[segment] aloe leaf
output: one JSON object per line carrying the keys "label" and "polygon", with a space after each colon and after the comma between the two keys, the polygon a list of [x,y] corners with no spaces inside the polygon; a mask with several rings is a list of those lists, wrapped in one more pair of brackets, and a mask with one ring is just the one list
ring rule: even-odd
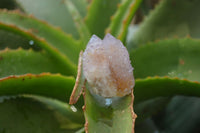
{"label": "aloe leaf", "polygon": [[36,75],[32,74],[28,74],[17,76],[10,76],[3,78],[0,79],[0,94],[1,96],[6,95],[13,95],[28,94],[32,94],[45,96],[58,99],[64,101],[68,101],[71,93],[72,91],[73,86],[75,82],[74,78],[62,76],[58,74],[54,74],[44,73],[42,74],[38,74]]}
{"label": "aloe leaf", "polygon": [[159,129],[158,128],[152,119],[149,118],[145,120],[141,123],[137,123],[139,121],[136,121],[136,123],[135,132],[138,133],[160,133]]}
{"label": "aloe leaf", "polygon": [[52,58],[58,61],[59,63],[67,68],[68,68],[69,71],[66,71],[70,74],[71,74],[75,75],[76,73],[76,68],[75,64],[74,64],[64,55],[58,51],[53,47],[49,44],[43,39],[38,38],[29,32],[27,31],[25,31],[14,26],[1,23],[0,24],[1,31],[2,30],[8,31],[19,36],[26,38],[28,40],[33,41],[33,43],[35,43],[41,48],[45,50],[51,57]]}
{"label": "aloe leaf", "polygon": [[0,3],[0,8],[5,8],[10,10],[18,8],[18,5],[15,0],[1,0]]}
{"label": "aloe leaf", "polygon": [[69,105],[64,102],[60,101],[56,99],[49,98],[41,96],[31,95],[22,95],[22,96],[30,98],[32,98],[37,101],[42,103],[48,106],[50,106],[51,110],[57,111],[73,123],[75,123],[81,127],[83,127],[84,121],[84,116],[82,112],[82,109],[76,108],[76,107],[72,105],[72,106]]}
{"label": "aloe leaf", "polygon": [[184,133],[198,133],[199,131],[199,127],[198,123],[200,122],[199,112],[200,106],[199,107],[200,99],[197,97],[191,97],[177,96],[173,98],[168,106],[165,110],[161,112],[156,116],[153,117],[153,119],[155,123],[159,128],[161,132],[171,133],[175,133],[179,132]]}
{"label": "aloe leaf", "polygon": [[[137,123],[143,123],[144,119],[145,118],[153,115],[154,120],[157,127],[163,132],[171,133],[180,132],[185,132],[183,133],[191,132],[195,132],[198,127],[199,126],[194,126],[199,122],[199,118],[197,118],[199,109],[199,101],[196,97],[200,97],[200,83],[196,82],[193,82],[176,78],[172,79],[173,78],[166,78],[168,77],[160,78],[156,77],[154,78],[149,78],[140,80],[136,80],[136,85],[134,90],[135,98],[135,109],[136,113],[138,116]],[[185,99],[178,97],[176,97],[170,101],[168,106],[164,106],[166,109],[162,111],[162,106],[159,106],[159,102],[163,102],[162,101],[151,103],[153,104],[143,106],[143,102],[148,101],[146,100],[162,97],[167,97],[178,96],[176,95],[189,96],[190,96],[190,99]],[[169,101],[163,101],[164,105]],[[196,117],[191,117],[191,113],[192,114]],[[190,123],[190,124],[184,122],[186,121]],[[145,108],[146,110],[148,112],[145,112]],[[184,126],[184,128],[181,127]],[[139,105],[139,110],[138,108]],[[137,127],[136,130],[137,132]]]}
{"label": "aloe leaf", "polygon": [[[137,124],[139,124],[145,121],[145,119],[146,119],[152,116],[153,115],[155,115],[161,111],[167,106],[171,99],[171,97],[157,97],[159,98],[149,99],[151,100],[146,100],[142,102],[137,103],[136,101],[134,104],[134,109],[137,115],[138,116],[136,120]],[[152,87],[151,85],[150,87]],[[138,87],[137,89],[139,89]]]}
{"label": "aloe leaf", "polygon": [[76,133],[85,133],[85,128],[84,127],[75,132]]}
{"label": "aloe leaf", "polygon": [[200,83],[195,81],[194,82],[186,80],[186,79],[173,78],[165,77],[158,77],[150,78],[151,77],[144,79],[138,79],[136,82],[134,93],[136,95],[135,99],[135,103],[139,103],[139,102],[157,97],[166,97],[178,95],[193,96],[195,96],[200,97]]}
{"label": "aloe leaf", "polygon": [[85,84],[85,78],[83,74],[82,61],[83,52],[81,50],[79,57],[78,71],[75,85],[71,94],[69,104],[75,104],[78,100],[82,93],[84,84]]}
{"label": "aloe leaf", "polygon": [[[135,76],[138,78],[144,78],[148,76],[168,76],[171,78],[150,78],[145,80],[150,80],[147,82],[140,83],[140,79],[136,81],[135,92],[135,102],[138,103],[145,100],[150,99],[157,97],[164,96],[174,96],[179,95],[190,96],[194,96],[199,97],[199,67],[200,66],[199,61],[199,49],[200,44],[199,40],[190,39],[189,37],[184,39],[180,39],[164,40],[155,42],[148,45],[142,46],[134,50],[135,55],[133,57],[131,53],[132,62],[135,66]],[[198,109],[199,101],[190,101],[180,99],[178,100],[174,100],[169,104],[174,104],[179,101],[186,103],[191,106],[185,106],[184,108],[185,112],[195,113]],[[176,110],[180,111],[176,113],[181,115],[176,117],[177,119],[170,119],[169,122],[170,123],[174,122],[174,124],[184,123],[188,117],[185,116],[181,113],[183,108],[182,106],[177,106],[170,111]],[[192,127],[186,126],[189,128],[184,131],[194,131],[195,127],[191,126]],[[194,124],[199,122],[197,119],[191,118]],[[173,127],[169,124],[163,127],[170,129]],[[170,117],[166,115],[162,117],[165,118]],[[181,124],[180,130],[182,126],[187,127]],[[191,82],[193,81],[198,81],[198,82]],[[187,113],[184,115],[190,115]],[[182,119],[178,119],[178,118],[182,117]],[[167,119],[162,121],[168,121]],[[179,78],[173,78],[175,77],[180,77]],[[178,130],[174,128],[173,130]],[[165,111],[167,111],[168,107],[167,108]],[[160,118],[160,116],[156,116]],[[162,126],[159,127],[162,128]]]}
{"label": "aloe leaf", "polygon": [[[71,0],[71,1],[74,5],[78,11],[80,13],[81,17],[85,17],[87,13],[87,6],[89,2],[86,0]],[[73,16],[72,15],[72,17],[73,17]]]}
{"label": "aloe leaf", "polygon": [[[80,14],[76,8],[75,7],[73,3],[71,2],[69,1],[71,0],[64,0],[66,6],[71,14],[74,21],[77,29],[79,33],[80,37],[84,44],[85,44],[87,43],[90,36],[90,33],[87,27],[83,21],[83,20]],[[82,47],[85,48],[85,46]]]}
{"label": "aloe leaf", "polygon": [[133,48],[140,46],[138,45],[143,45],[150,41],[159,40],[157,39],[171,38],[175,36],[180,37],[184,37],[188,35],[195,38],[199,38],[200,32],[198,29],[200,21],[200,17],[198,13],[199,11],[200,1],[196,0],[190,1],[192,0],[182,0],[181,2],[178,0],[164,0],[160,2],[160,3],[156,8],[155,10],[150,13],[150,14],[144,21],[140,26],[140,27],[136,33],[132,37],[129,44],[128,43],[128,48],[129,50]]}
{"label": "aloe leaf", "polygon": [[11,75],[20,75],[28,73],[39,74],[43,72],[60,73],[67,75],[68,75],[70,70],[61,64],[58,64],[60,63],[44,52],[36,52],[32,50],[26,50],[20,49],[14,50],[6,49],[2,51],[0,51],[0,78],[2,78]]}
{"label": "aloe leaf", "polygon": [[103,37],[105,33],[104,33],[106,28],[109,24],[111,20],[111,17],[117,9],[117,5],[119,4],[121,0],[93,0],[89,6],[88,15],[87,13],[86,19],[85,21],[91,33],[96,35],[100,37]]}
{"label": "aloe leaf", "polygon": [[[146,79],[138,79],[136,80],[136,84],[134,90],[135,99],[134,102],[135,106],[134,106],[136,114],[139,116],[136,123],[140,123],[147,117],[154,115],[160,111],[166,106],[169,101],[170,98],[177,95],[189,96],[193,96],[199,97],[200,95],[200,83],[196,82],[192,82],[185,79],[183,80],[177,78],[161,77],[150,77]],[[187,101],[191,103],[190,104],[194,103],[198,104],[197,100],[196,102]],[[160,97],[165,97],[168,99],[160,99]],[[154,98],[158,98],[157,102],[155,101],[156,99]],[[176,107],[177,110],[180,107]],[[191,108],[196,108],[192,106]],[[172,103],[176,103],[175,101]],[[186,110],[189,111],[189,110],[190,109]]]}
{"label": "aloe leaf", "polygon": [[[0,130],[1,132],[18,133],[28,133],[26,132],[33,133],[35,132],[40,133],[48,133],[46,132],[63,133],[65,132],[70,133],[74,133],[74,132],[82,127],[82,124],[77,123],[73,122],[70,118],[75,117],[73,118],[77,117],[78,113],[74,113],[67,104],[62,103],[58,101],[55,101],[51,99],[35,97],[31,96],[31,97],[24,96],[22,97],[12,98],[8,100],[4,100],[0,105],[0,113],[1,117],[0,122],[1,127]],[[59,110],[58,108],[55,109],[56,106],[59,106]],[[64,110],[65,114],[62,111]],[[56,105],[55,107],[55,103],[57,103]],[[71,114],[71,117],[67,117],[70,116]]]}
{"label": "aloe leaf", "polygon": [[136,116],[133,111],[133,97],[132,93],[129,95],[123,97],[117,98],[104,98],[98,95],[91,94],[89,90],[88,89],[90,86],[86,84],[84,97],[85,103],[83,110],[84,110],[85,118],[86,119],[85,128],[86,132],[91,133],[95,132],[98,133],[103,133],[101,132],[108,133],[130,133],[130,132],[134,133],[134,129],[135,121]]}
{"label": "aloe leaf", "polygon": [[134,74],[136,78],[144,78],[150,76],[161,76],[178,77],[182,79],[185,78],[191,81],[200,81],[199,78],[200,73],[199,68],[200,64],[199,60],[200,56],[200,41],[188,38],[183,38],[185,39],[178,39],[164,40],[152,43],[150,43],[147,45],[141,47],[131,52],[130,57],[135,70],[134,69]]}
{"label": "aloe leaf", "polygon": [[11,32],[7,30],[5,30],[1,28],[0,31],[0,50],[4,50],[6,48],[15,49],[19,48],[28,49],[33,49],[35,51],[41,51],[41,47],[39,47],[37,43],[36,43],[32,40],[26,38],[22,36]]}
{"label": "aloe leaf", "polygon": [[[66,32],[72,34],[75,38],[79,38],[79,36],[76,28],[71,15],[66,8],[64,2],[61,0],[42,0],[44,1],[39,0],[35,0],[34,2],[31,0],[16,0],[22,7],[27,14],[32,14],[38,18],[42,20],[44,20],[56,26],[58,26]],[[82,8],[87,5],[83,4],[82,6]],[[72,0],[73,3],[74,0]],[[44,8],[47,7],[49,8]]]}
{"label": "aloe leaf", "polygon": [[[57,28],[55,28],[50,25],[31,16],[24,15],[15,11],[11,11],[1,10],[0,13],[0,20],[2,23],[16,25],[16,26],[25,30],[27,30],[33,34],[38,37],[43,38],[50,44],[64,54],[69,57],[69,58],[73,63],[77,63],[78,57],[79,51],[80,53],[80,47],[81,49],[79,42],[74,40],[72,37],[64,33],[64,32]],[[7,36],[11,34],[8,34],[2,33],[1,38],[6,38]],[[16,40],[14,39],[5,39],[6,41],[2,43],[5,44],[9,44],[5,42],[7,41],[10,40]],[[20,41],[14,41],[11,43],[16,43]],[[24,38],[20,39],[18,40],[24,40],[22,39]],[[12,38],[14,37],[12,36],[11,36]]]}
{"label": "aloe leaf", "polygon": [[107,30],[107,32],[108,32],[115,36],[119,39],[124,42],[125,41],[128,30],[128,27],[134,15],[142,1],[143,0],[124,0],[115,14],[112,19],[112,21],[109,26]]}

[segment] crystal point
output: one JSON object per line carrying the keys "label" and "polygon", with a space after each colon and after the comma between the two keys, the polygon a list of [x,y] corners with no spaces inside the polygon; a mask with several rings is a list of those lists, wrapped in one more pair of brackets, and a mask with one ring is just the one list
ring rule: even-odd
{"label": "crystal point", "polygon": [[119,97],[124,96],[131,93],[132,88],[133,90],[134,84],[133,69],[130,63],[129,55],[127,50],[124,46],[121,41],[114,38],[111,34],[107,34],[104,38],[103,40],[94,35],[91,38],[83,55],[83,73],[88,82],[92,89],[90,90],[92,93],[100,95],[104,97]]}

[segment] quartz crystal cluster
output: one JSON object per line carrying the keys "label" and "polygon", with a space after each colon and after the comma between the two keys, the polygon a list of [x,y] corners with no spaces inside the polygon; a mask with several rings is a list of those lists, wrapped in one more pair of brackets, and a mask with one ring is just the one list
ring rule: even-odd
{"label": "quartz crystal cluster", "polygon": [[91,38],[88,44],[86,49],[83,54],[83,73],[90,87],[90,91],[92,94],[96,94],[102,96],[106,98],[117,97],[121,97],[130,94],[134,86],[133,68],[132,67],[130,61],[128,52],[120,40],[118,40],[108,33],[104,38],[103,40],[94,35]]}

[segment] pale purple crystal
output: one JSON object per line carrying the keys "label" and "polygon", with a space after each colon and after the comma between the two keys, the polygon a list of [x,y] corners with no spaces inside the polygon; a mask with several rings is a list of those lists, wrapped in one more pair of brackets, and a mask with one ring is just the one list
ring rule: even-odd
{"label": "pale purple crystal", "polygon": [[132,88],[133,90],[134,84],[133,69],[130,63],[129,55],[127,50],[124,46],[120,40],[118,40],[108,33],[104,38],[103,40],[94,35],[91,38],[88,44],[86,49],[83,54],[83,73],[87,81],[91,88],[90,90],[92,93],[100,95],[104,97],[119,97],[124,96],[131,93]]}

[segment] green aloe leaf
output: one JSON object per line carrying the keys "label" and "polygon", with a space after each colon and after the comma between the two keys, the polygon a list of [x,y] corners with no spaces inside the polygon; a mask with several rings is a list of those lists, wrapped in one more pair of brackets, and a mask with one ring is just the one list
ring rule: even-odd
{"label": "green aloe leaf", "polygon": [[48,54],[43,51],[44,52],[36,52],[32,50],[26,50],[20,49],[14,50],[6,49],[2,51],[0,51],[0,78],[5,77],[11,75],[19,75],[28,73],[39,74],[43,72],[60,73],[67,75],[69,74],[70,69],[67,68],[61,64],[56,60],[52,58]]}
{"label": "green aloe leaf", "polygon": [[[21,48],[26,49],[30,49],[30,48],[36,51],[40,51],[41,49],[38,45],[37,43],[32,40],[26,38],[18,34],[16,34],[7,30],[4,30],[2,27],[0,30],[0,50],[4,50],[5,48],[16,49],[20,47]],[[10,39],[11,38],[13,39]]]}
{"label": "green aloe leaf", "polygon": [[[22,5],[21,6],[27,14],[32,14],[38,18],[42,20],[44,20],[56,26],[58,26],[66,32],[72,34],[75,38],[79,38],[79,36],[76,28],[71,15],[67,9],[64,3],[64,1],[60,0],[42,0],[44,1],[38,0],[33,1],[31,0],[16,0],[18,4]],[[83,12],[85,9],[86,11],[86,4],[83,4],[83,2],[77,3],[81,0],[77,0],[76,5],[80,5],[81,3],[82,8],[80,8],[80,12]],[[72,0],[73,3],[74,0]],[[82,13],[83,15],[85,14],[83,13]]]}
{"label": "green aloe leaf", "polygon": [[[149,41],[156,40],[164,38],[171,38],[175,36],[179,37],[184,37],[188,35],[194,38],[199,38],[199,22],[200,18],[198,14],[199,10],[199,6],[200,2],[197,0],[189,1],[191,0],[180,0],[182,1],[174,0],[163,0],[150,15],[144,22],[133,36],[131,41],[128,45],[128,49],[130,50],[141,45],[145,44]],[[199,120],[196,116],[198,116],[199,106],[199,101],[197,98],[193,98],[189,99],[177,97],[178,98],[173,99],[169,105],[166,109],[163,114],[157,116],[157,124],[162,132],[170,133],[181,132],[198,132],[198,126]],[[171,55],[175,55],[174,57],[170,57],[170,50],[167,50],[168,52],[161,53],[157,56],[163,56],[159,59],[158,57],[157,66],[154,61],[153,65],[160,71],[146,74],[154,75],[158,74],[159,75],[168,75],[172,77],[177,76],[186,78],[190,80],[195,80],[199,81],[199,76],[198,69],[199,65],[198,54],[190,52],[191,55],[189,57],[189,51],[193,50],[197,47],[192,45],[192,46],[187,46],[188,51],[186,50],[182,51],[177,48],[177,50],[171,49]],[[187,55],[187,62],[178,57],[185,54]],[[170,58],[164,58],[163,54],[167,54]],[[186,69],[192,71],[188,71],[190,76],[187,77]],[[180,53],[180,50],[183,54],[174,54],[174,52]],[[169,63],[169,67],[163,67]],[[166,62],[162,62],[161,59],[166,60]],[[182,64],[184,68],[179,65],[177,64]],[[144,62],[147,61],[146,59],[144,59]],[[152,54],[155,52],[152,50]],[[177,65],[171,65],[176,63]],[[160,65],[162,67],[156,67]],[[173,68],[175,71],[171,71]],[[152,55],[151,59],[154,58]],[[185,72],[181,71],[184,69]],[[189,45],[191,44],[188,42]]]}
{"label": "green aloe leaf", "polygon": [[[85,44],[87,43],[90,36],[90,33],[88,29],[83,20],[83,19],[78,11],[74,5],[70,0],[64,0],[66,6],[71,14],[77,29],[81,39],[83,42],[84,45]],[[84,50],[85,46],[83,45],[82,47]]]}
{"label": "green aloe leaf", "polygon": [[186,133],[198,133],[199,131],[199,126],[198,124],[200,121],[199,111],[200,107],[199,105],[200,101],[199,97],[191,97],[177,96],[173,98],[172,99],[170,103],[166,109],[158,114],[158,115],[153,117],[154,122],[157,124],[161,132],[170,133],[179,133],[177,132]]}
{"label": "green aloe leaf", "polygon": [[141,123],[137,123],[137,120],[136,123],[135,132],[138,133],[160,133],[157,127],[154,122],[154,121],[149,118],[145,120]]}
{"label": "green aloe leaf", "polygon": [[100,37],[104,37],[106,27],[108,26],[111,20],[111,17],[117,9],[117,5],[122,1],[120,0],[93,0],[89,6],[89,10],[85,21],[91,33],[96,35]]}
{"label": "green aloe leaf", "polygon": [[65,55],[61,53],[56,49],[53,47],[43,39],[41,39],[35,36],[31,33],[27,31],[25,31],[14,26],[1,23],[0,22],[0,26],[1,30],[8,31],[6,32],[11,32],[12,34],[16,34],[16,35],[24,38],[31,41],[36,44],[41,48],[45,50],[51,57],[52,58],[55,60],[57,60],[60,64],[61,65],[65,66],[65,67],[69,70],[65,72],[67,72],[71,75],[75,75],[76,73],[76,68],[75,64],[72,63]]}
{"label": "green aloe leaf", "polygon": [[[170,98],[168,97],[157,97],[159,98],[155,98],[148,100],[146,100],[142,102],[134,102],[134,108],[135,112],[137,115],[138,116],[136,120],[136,124],[140,124],[144,122],[144,120],[145,120],[153,115],[157,114],[158,113],[163,110],[167,106],[171,99],[171,96]],[[148,86],[151,87],[153,88],[153,86]],[[147,81],[145,82],[149,82],[151,81]],[[135,89],[139,89],[141,88],[137,88]],[[136,92],[138,92],[137,90]],[[137,84],[137,81],[136,82]]]}
{"label": "green aloe leaf", "polygon": [[[199,40],[190,39],[189,37],[184,39],[175,39],[158,41],[153,43],[149,43],[148,45],[142,46],[136,49],[130,54],[131,58],[134,68],[134,74],[137,79],[136,81],[135,92],[134,91],[135,97],[135,104],[140,104],[140,102],[157,97],[163,96],[166,97],[179,95],[190,96],[199,96],[199,90],[200,90],[198,82],[191,82],[194,81],[199,81],[199,73],[200,75],[199,66],[200,66],[199,62],[199,58],[200,54],[199,55],[200,44]],[[143,79],[149,76],[161,76],[159,79],[159,77]],[[193,108],[193,102],[190,101],[191,108]],[[169,76],[169,78],[160,78],[163,76]],[[187,107],[188,112],[190,109],[190,107]],[[199,104],[199,102],[197,101],[194,103]],[[179,108],[174,108],[176,111]],[[143,78],[140,80],[137,78]],[[177,79],[174,77],[179,77]],[[175,101],[172,102],[176,103]],[[179,122],[181,121],[176,121]]]}
{"label": "green aloe leaf", "polygon": [[137,78],[144,78],[150,76],[161,76],[178,77],[182,79],[185,78],[192,81],[200,81],[199,78],[200,73],[199,68],[200,64],[199,60],[200,56],[200,41],[188,38],[183,38],[185,39],[178,39],[164,40],[152,43],[150,43],[135,50],[131,52],[130,56],[134,69],[134,76]]}
{"label": "green aloe leaf", "polygon": [[85,126],[86,132],[93,133],[93,132],[100,133],[126,133],[130,133],[130,132],[134,133],[134,125],[136,116],[135,115],[133,111],[133,95],[131,94],[123,97],[113,98],[104,98],[98,95],[91,94],[89,90],[88,90],[90,86],[86,85],[84,97],[85,101],[85,104],[83,109],[84,111],[86,122]]}
{"label": "green aloe leaf", "polygon": [[[73,112],[73,111],[70,107],[70,106],[65,103],[51,99],[44,98],[35,96],[21,96],[23,97],[10,98],[9,100],[5,99],[0,104],[0,118],[1,116],[0,123],[1,127],[0,130],[1,132],[18,133],[36,133],[34,132],[41,133],[47,133],[51,132],[58,133],[62,133],[66,132],[69,133],[73,133],[77,130],[81,128],[83,125],[82,123],[77,123],[77,121],[74,121],[74,118],[77,118],[79,114],[78,112]],[[78,118],[81,120],[81,117]]]}
{"label": "green aloe leaf", "polygon": [[124,42],[125,41],[128,30],[129,25],[131,22],[133,17],[139,6],[142,1],[143,0],[124,0],[120,6],[117,8],[119,8],[115,14],[112,19],[112,21],[109,26],[107,30],[107,32],[108,32],[115,36],[119,39]]}
{"label": "green aloe leaf", "polygon": [[[152,78],[142,79],[136,80],[136,85],[134,89],[135,99],[135,109],[136,113],[138,116],[137,122],[139,125],[136,125],[136,127],[140,125],[143,123],[146,117],[150,117],[154,116],[153,119],[158,129],[159,129],[163,132],[169,133],[182,132],[186,133],[190,132],[194,132],[198,129],[197,123],[199,122],[199,118],[195,117],[198,113],[199,109],[199,99],[194,97],[200,97],[200,83],[196,82],[192,82],[187,80],[183,80],[176,78],[159,77],[156,77]],[[190,96],[190,100],[189,98],[184,98],[176,97],[174,98],[169,102],[169,100],[172,96],[178,96],[176,95],[189,96]],[[150,99],[152,99],[153,101],[152,103],[146,105],[143,103],[145,103]],[[168,97],[169,99],[164,99],[160,101],[160,97]],[[159,101],[160,102],[153,102],[155,101],[153,100],[157,97]],[[186,122],[184,121],[187,121],[191,124],[185,123]],[[190,117],[192,113],[194,117]],[[162,110],[164,106],[166,109]],[[161,103],[163,105],[158,105]],[[167,103],[169,103],[168,105],[166,106]],[[184,128],[181,127],[184,126]],[[137,132],[137,127],[136,129]]]}
{"label": "green aloe leaf", "polygon": [[15,9],[20,8],[18,4],[17,4],[15,0],[1,0],[0,3],[0,8],[4,8],[3,9],[5,8],[11,10]]}
{"label": "green aloe leaf", "polygon": [[200,32],[198,29],[200,22],[200,17],[198,13],[200,9],[199,7],[200,5],[200,1],[196,0],[166,0],[162,0],[155,10],[150,13],[150,14],[144,21],[131,39],[130,43],[128,45],[129,50],[133,48],[138,47],[138,45],[143,45],[150,41],[152,41],[165,38],[171,38],[175,36],[180,37],[184,37],[188,35],[195,38],[199,38]]}
{"label": "green aloe leaf", "polygon": [[[71,1],[75,6],[76,8],[79,12],[81,16],[81,17],[85,17],[87,13],[87,6],[89,2],[86,0],[71,0]],[[72,17],[73,17],[73,16],[72,15]]]}
{"label": "green aloe leaf", "polygon": [[81,127],[83,127],[84,122],[85,120],[84,121],[84,116],[82,110],[82,109],[77,108],[74,106],[72,105],[71,107],[68,103],[67,105],[66,103],[56,99],[44,97],[43,96],[29,95],[22,95],[22,96],[30,98],[34,98],[33,99],[42,103],[46,105],[51,107],[52,110],[57,111],[73,123],[75,123]]}
{"label": "green aloe leaf", "polygon": [[28,74],[17,76],[10,76],[3,78],[0,79],[0,95],[2,96],[6,95],[10,95],[31,94],[40,95],[55,98],[64,101],[69,101],[69,98],[73,88],[75,81],[75,79],[71,77],[62,76],[58,74],[54,74],[44,73],[42,74],[35,75],[33,74]]}
{"label": "green aloe leaf", "polygon": [[[0,22],[7,24],[11,24],[28,31],[32,33],[34,35],[38,37],[43,38],[50,44],[64,54],[69,57],[69,58],[73,63],[77,63],[79,53],[81,48],[79,42],[74,40],[72,37],[64,33],[64,32],[57,28],[55,28],[50,25],[31,16],[24,15],[15,11],[11,11],[1,10],[0,13]],[[16,39],[8,39],[5,37],[10,37],[12,38],[16,36],[12,35],[14,36],[9,35],[12,33],[7,34],[3,33],[2,34],[1,36],[2,44],[7,44],[6,41],[11,40],[11,44],[17,43],[21,44],[21,43],[19,42],[23,40],[26,40],[22,38],[18,40],[21,40],[19,41],[13,41]],[[22,42],[23,45],[29,43],[30,40],[27,41],[29,42]],[[3,42],[2,43],[3,40],[4,38],[5,42]]]}
{"label": "green aloe leaf", "polygon": [[195,81],[194,82],[186,80],[186,79],[173,78],[165,77],[151,77],[144,79],[140,79],[136,80],[136,84],[134,90],[135,97],[135,101],[133,101],[137,104],[143,101],[157,97],[169,97],[177,95],[194,96],[200,97],[200,83]]}
{"label": "green aloe leaf", "polygon": [[85,83],[85,78],[83,74],[83,70],[82,63],[83,52],[81,50],[79,57],[78,69],[76,81],[72,92],[70,98],[69,104],[75,104],[77,102],[83,91],[83,87]]}

